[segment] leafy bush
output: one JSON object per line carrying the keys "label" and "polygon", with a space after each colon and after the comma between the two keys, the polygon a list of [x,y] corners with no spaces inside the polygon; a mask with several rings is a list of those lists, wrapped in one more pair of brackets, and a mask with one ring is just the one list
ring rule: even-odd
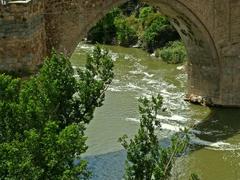
{"label": "leafy bush", "polygon": [[162,60],[168,63],[172,64],[176,64],[184,62],[184,60],[186,60],[187,55],[186,50],[182,42],[178,41],[177,41],[169,43],[169,44],[165,47],[159,50],[158,49],[156,54],[155,52],[155,55],[161,57]]}
{"label": "leafy bush", "polygon": [[150,52],[154,52],[153,51],[157,46],[163,37],[161,33],[165,31],[166,31],[167,28],[169,28],[169,24],[166,24],[167,21],[165,17],[161,16],[157,16],[153,21],[146,29],[144,33],[143,40],[144,47]]}
{"label": "leafy bush", "polygon": [[[92,55],[88,55],[86,69],[78,69],[79,80],[74,78],[74,71],[68,59],[63,56],[53,52],[51,58],[46,59],[44,64],[38,75],[32,77],[28,80],[22,81],[13,78],[4,74],[0,75],[0,170],[0,179],[85,179],[89,177],[90,173],[87,169],[87,162],[81,159],[81,154],[87,150],[86,139],[84,132],[86,123],[87,125],[93,117],[94,109],[102,105],[105,95],[106,88],[113,78],[113,64],[106,51],[103,51],[97,46]],[[78,163],[73,162],[78,159]]]}
{"label": "leafy bush", "polygon": [[167,17],[161,15],[161,14],[151,7],[144,7],[140,9],[140,11],[139,18],[143,28],[143,34],[142,39],[143,43],[143,47],[152,53],[157,47],[163,47],[167,42],[179,39],[179,35],[170,23],[167,18]]}
{"label": "leafy bush", "polygon": [[21,82],[20,84],[20,79],[15,79],[8,75],[2,75],[4,74],[0,75],[0,99],[2,99],[6,101],[12,101],[16,100],[17,97],[18,99],[18,95],[20,88]]}
{"label": "leafy bush", "polygon": [[139,13],[139,17],[138,17],[144,29],[150,25],[151,23],[155,18],[155,13],[152,7],[148,6],[140,8]]}
{"label": "leafy bush", "polygon": [[135,23],[133,18],[133,22],[130,16],[130,18],[124,18],[122,16],[115,18],[115,19],[114,23],[116,27],[117,32],[116,30],[117,40],[118,44],[124,46],[128,46],[136,44],[138,40],[137,33],[135,29],[134,28],[133,23]]}

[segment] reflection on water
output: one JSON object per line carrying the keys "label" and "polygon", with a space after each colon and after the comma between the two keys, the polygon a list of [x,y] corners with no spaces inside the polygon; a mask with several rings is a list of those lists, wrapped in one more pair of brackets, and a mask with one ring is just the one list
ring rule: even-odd
{"label": "reflection on water", "polygon": [[[84,157],[89,160],[89,166],[93,173],[93,180],[121,179],[124,169],[125,154],[117,140],[125,133],[131,138],[136,132],[139,124],[137,105],[137,99],[141,96],[149,96],[159,93],[164,97],[164,106],[168,109],[163,114],[157,115],[162,122],[163,131],[159,132],[162,138],[160,143],[163,143],[175,132],[184,127],[194,127],[191,131],[191,137],[192,151],[185,157],[179,159],[175,169],[175,179],[187,179],[192,172],[198,173],[202,179],[233,180],[240,179],[240,174],[238,174],[239,164],[239,143],[240,137],[239,133],[240,123],[240,111],[237,109],[211,109],[186,103],[183,99],[185,94],[185,89],[187,77],[182,67],[175,65],[170,65],[163,63],[139,49],[126,48],[110,46],[105,46],[110,50],[110,54],[115,62],[115,78],[106,95],[106,99],[103,107],[97,109],[93,120],[87,129],[88,143],[89,148]],[[80,60],[86,57],[86,53],[92,50],[93,46],[80,44],[78,48],[72,57],[72,65],[81,66],[85,63]]]}

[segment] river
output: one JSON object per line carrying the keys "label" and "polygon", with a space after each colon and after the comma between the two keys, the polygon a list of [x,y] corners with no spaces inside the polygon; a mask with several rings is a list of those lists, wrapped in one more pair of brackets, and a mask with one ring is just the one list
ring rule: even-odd
{"label": "river", "polygon": [[[125,152],[118,141],[118,138],[126,134],[131,138],[136,133],[139,125],[138,103],[137,99],[142,96],[150,96],[159,93],[164,97],[164,101],[163,106],[167,108],[166,112],[159,114],[158,118],[162,121],[162,130],[158,132],[161,138],[161,143],[167,142],[172,134],[181,128],[195,126],[191,131],[191,149],[184,157],[178,158],[173,173],[173,179],[185,180],[189,179],[189,175],[194,172],[199,175],[202,180],[235,180],[240,179],[240,111],[237,109],[212,109],[188,103],[183,100],[185,95],[187,76],[184,70],[183,66],[167,64],[151,56],[142,50],[133,48],[126,48],[115,46],[103,46],[108,49],[115,65],[114,69],[115,77],[106,94],[106,99],[103,106],[97,109],[94,117],[87,129],[86,135],[88,136],[87,144],[89,147],[84,156],[89,162],[89,167],[93,174],[92,180],[121,180],[124,172],[124,163],[126,156]],[[74,67],[83,66],[85,62],[82,60],[86,57],[86,53],[92,51],[93,46],[80,43],[72,57],[71,61]]]}

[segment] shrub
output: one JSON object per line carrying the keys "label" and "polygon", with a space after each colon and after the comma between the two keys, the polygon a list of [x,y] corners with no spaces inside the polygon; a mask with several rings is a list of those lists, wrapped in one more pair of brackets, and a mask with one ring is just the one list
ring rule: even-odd
{"label": "shrub", "polygon": [[124,18],[121,16],[122,17],[117,17],[114,22],[117,31],[116,32],[116,36],[118,44],[124,46],[128,46],[136,44],[138,40],[137,33],[132,24],[134,24],[134,22],[131,22],[131,19]]}
{"label": "shrub", "polygon": [[151,23],[155,18],[155,13],[152,7],[148,6],[140,8],[139,13],[139,17],[138,17],[144,29],[150,25]]}
{"label": "shrub", "polygon": [[148,24],[147,28],[146,26],[144,31],[143,40],[144,48],[148,50],[148,51],[152,53],[157,47],[162,47],[166,45],[166,43],[170,41],[179,39],[179,36],[175,29],[173,27],[165,16],[160,15],[159,13],[155,13],[152,17],[152,21],[148,23]]}
{"label": "shrub", "polygon": [[187,55],[186,50],[182,42],[178,41],[174,41],[176,42],[171,42],[165,47],[157,51],[156,55],[159,55],[163,61],[164,61],[171,64],[176,64],[184,62],[184,60],[186,60]]}

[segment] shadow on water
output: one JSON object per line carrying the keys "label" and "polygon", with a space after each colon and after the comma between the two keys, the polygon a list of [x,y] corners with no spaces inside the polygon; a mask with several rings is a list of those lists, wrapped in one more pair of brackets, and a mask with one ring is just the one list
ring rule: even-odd
{"label": "shadow on water", "polygon": [[[210,115],[199,123],[193,129],[203,133],[196,134],[197,137],[202,140],[212,142],[224,141],[240,133],[240,109],[212,109]],[[85,157],[85,158],[89,163],[89,168],[93,173],[92,180],[118,180],[122,179],[124,172],[124,167],[126,156],[125,150],[119,150],[121,151],[112,152],[104,154]],[[169,139],[161,139],[161,143],[164,147],[169,143]],[[193,151],[203,148],[203,146],[193,149]]]}
{"label": "shadow on water", "polygon": [[240,133],[240,109],[219,108],[214,108],[213,110],[212,108],[210,115],[205,119],[199,123],[198,123],[194,129],[202,133],[195,135],[202,140],[213,142],[221,141],[226,140]]}
{"label": "shadow on water", "polygon": [[124,150],[119,150],[121,151],[112,152],[105,154],[100,155],[90,156],[83,158],[85,159],[89,162],[88,166],[90,171],[94,174],[91,175],[93,175],[91,179],[94,180],[121,180],[123,176],[124,172],[124,168],[126,156],[126,151]]}
{"label": "shadow on water", "polygon": [[[123,178],[124,172],[125,163],[126,157],[126,151],[124,150],[121,150],[117,151],[104,154],[89,156],[85,157],[84,160],[85,158],[88,162],[88,165],[89,169],[93,174],[91,175],[93,175],[91,179],[94,180],[120,180]],[[162,138],[160,142],[161,145],[167,147],[165,146],[169,146],[169,138]]]}

